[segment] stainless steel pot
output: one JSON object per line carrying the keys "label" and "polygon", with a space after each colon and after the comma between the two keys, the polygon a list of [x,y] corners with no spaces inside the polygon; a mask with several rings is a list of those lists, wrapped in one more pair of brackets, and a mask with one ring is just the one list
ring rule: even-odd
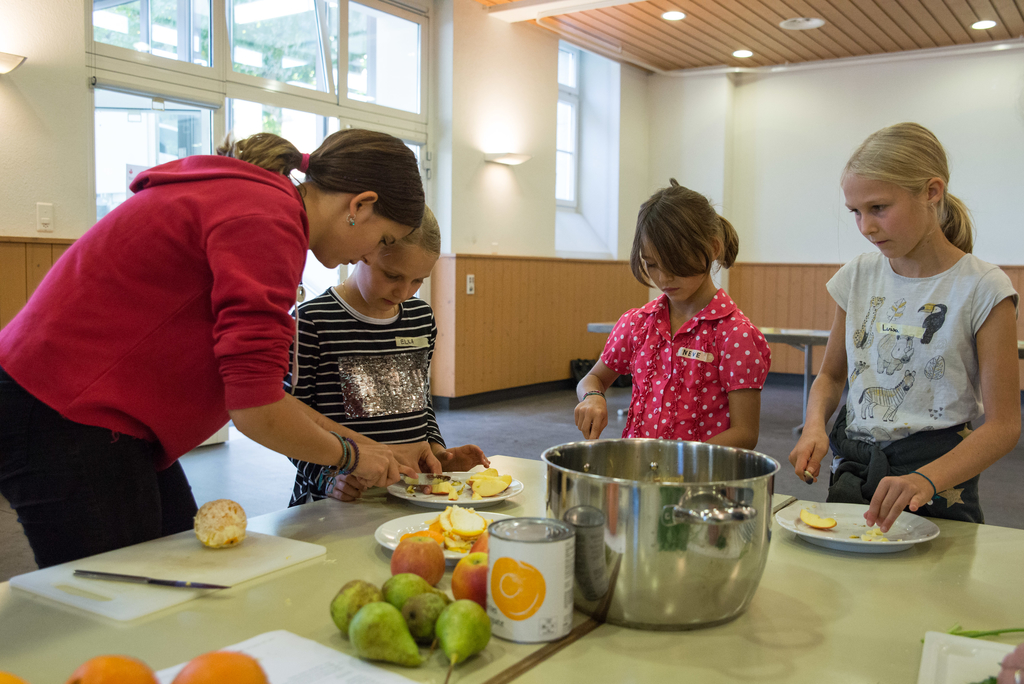
{"label": "stainless steel pot", "polygon": [[652,630],[679,630],[710,626],[728,621],[745,611],[757,588],[767,558],[774,475],[780,467],[776,461],[755,451],[691,442],[644,439],[613,439],[562,444],[546,450],[541,457],[547,464],[547,514],[576,526],[575,605],[579,610],[615,625]]}

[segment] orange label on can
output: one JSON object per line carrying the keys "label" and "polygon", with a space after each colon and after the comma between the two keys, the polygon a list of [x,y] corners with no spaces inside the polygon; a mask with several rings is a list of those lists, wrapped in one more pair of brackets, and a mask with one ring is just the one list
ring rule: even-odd
{"label": "orange label on can", "polygon": [[495,560],[491,574],[491,596],[494,603],[507,618],[517,621],[525,620],[534,615],[544,603],[546,588],[544,577],[538,569],[531,564],[504,557]]}

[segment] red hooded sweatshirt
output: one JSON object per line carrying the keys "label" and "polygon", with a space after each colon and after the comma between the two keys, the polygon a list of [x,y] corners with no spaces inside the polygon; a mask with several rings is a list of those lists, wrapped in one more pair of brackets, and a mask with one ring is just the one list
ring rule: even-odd
{"label": "red hooded sweatshirt", "polygon": [[28,392],[70,420],[158,442],[163,450],[156,467],[162,469],[207,438],[228,420],[228,411],[270,404],[280,399],[295,324],[288,311],[294,303],[308,248],[308,222],[299,193],[288,178],[236,159],[217,156],[193,156],[152,168],[138,176],[130,188],[136,193],[86,232],[54,265],[22,311],[0,333],[0,366]]}

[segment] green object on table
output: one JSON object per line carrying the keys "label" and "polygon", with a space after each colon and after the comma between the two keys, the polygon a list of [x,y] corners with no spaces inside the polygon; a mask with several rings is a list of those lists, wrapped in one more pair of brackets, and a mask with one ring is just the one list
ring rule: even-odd
{"label": "green object on table", "polygon": [[1024,632],[1024,627],[1018,628],[1010,628],[995,630],[963,630],[959,624],[955,624],[948,632],[948,634],[970,638],[980,638],[1008,633],[1020,632]]}

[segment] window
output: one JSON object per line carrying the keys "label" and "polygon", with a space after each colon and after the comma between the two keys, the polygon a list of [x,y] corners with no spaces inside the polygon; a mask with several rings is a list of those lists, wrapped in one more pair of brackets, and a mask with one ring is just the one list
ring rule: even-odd
{"label": "window", "polygon": [[95,93],[96,193],[97,221],[128,197],[128,185],[138,172],[152,166],[196,154],[210,154],[212,150],[212,110],[97,89]]}
{"label": "window", "polygon": [[326,0],[229,0],[231,9],[231,39],[232,67],[235,72],[282,82],[295,86],[326,92],[333,92],[333,61],[329,49],[337,44],[338,22],[330,23]]}
{"label": "window", "polygon": [[93,0],[92,24],[94,41],[181,61],[206,66],[211,66],[211,0]]}
{"label": "window", "polygon": [[349,99],[376,104],[417,114],[420,112],[421,28],[419,23],[361,4],[349,1],[347,90]]}
{"label": "window", "polygon": [[558,206],[567,207],[575,207],[577,202],[578,157],[577,150],[579,123],[579,76],[580,54],[578,49],[560,43],[558,55],[558,71],[559,93],[557,108],[556,133],[556,178],[555,193]]}

